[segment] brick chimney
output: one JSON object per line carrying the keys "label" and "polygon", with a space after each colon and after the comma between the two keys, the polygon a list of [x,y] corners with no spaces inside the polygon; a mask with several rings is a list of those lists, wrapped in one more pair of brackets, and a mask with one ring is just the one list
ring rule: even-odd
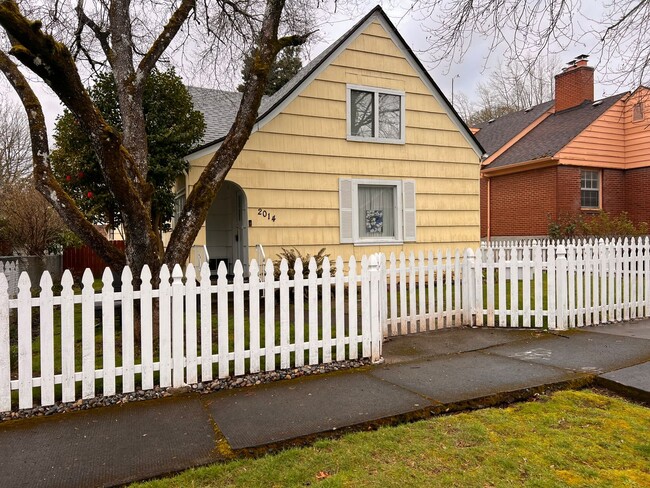
{"label": "brick chimney", "polygon": [[570,62],[568,67],[564,68],[563,71],[555,76],[555,111],[557,112],[571,108],[579,105],[586,100],[590,101],[594,101],[594,68],[589,66],[587,60],[588,55],[580,55]]}

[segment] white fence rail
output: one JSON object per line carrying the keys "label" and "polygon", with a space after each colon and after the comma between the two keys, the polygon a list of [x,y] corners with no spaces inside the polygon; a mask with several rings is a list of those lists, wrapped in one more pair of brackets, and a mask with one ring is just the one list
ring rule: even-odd
{"label": "white fence rail", "polygon": [[113,289],[113,276],[107,269],[99,282],[87,270],[80,289],[74,288],[71,273],[66,272],[56,294],[49,273],[44,273],[36,289],[25,273],[19,277],[17,298],[10,296],[8,279],[0,272],[0,411],[64,402],[160,386],[176,386],[230,376],[358,358],[380,359],[382,338],[462,325],[563,329],[650,316],[650,242],[649,238],[560,244],[527,242],[454,252],[363,257],[360,267],[353,257],[346,263],[339,257],[333,266],[325,259],[320,277],[314,259],[304,271],[299,260],[291,271],[284,260],[276,280],[272,261],[266,261],[262,276],[255,260],[251,262],[247,281],[240,262],[236,263],[233,282],[228,281],[225,264],[220,264],[215,285],[211,283],[209,266],[205,262],[197,277],[195,267],[162,269],[159,286],[154,286],[148,267],[143,270],[141,287],[134,291],[129,268],[125,268],[119,289]]}
{"label": "white fence rail", "polygon": [[378,360],[381,354],[381,324],[379,304],[379,267],[377,256],[362,259],[360,268],[352,257],[344,274],[344,261],[339,257],[331,270],[327,258],[323,264],[322,278],[317,276],[316,262],[312,259],[306,274],[299,259],[290,278],[288,264],[283,260],[279,279],[275,279],[272,261],[266,261],[265,281],[259,281],[258,266],[254,259],[250,265],[250,279],[245,282],[241,263],[236,262],[233,282],[228,283],[225,263],[219,266],[216,285],[211,284],[209,266],[205,262],[198,277],[193,266],[189,265],[184,276],[179,265],[170,273],[166,266],[161,269],[159,286],[153,288],[150,270],[144,267],[140,289],[134,292],[131,271],[126,267],[121,277],[121,290],[114,289],[112,273],[107,269],[98,284],[89,270],[83,275],[81,293],[75,293],[71,274],[65,271],[59,293],[55,294],[49,273],[44,273],[40,282],[40,292],[34,294],[27,273],[19,278],[17,299],[10,299],[5,275],[0,273],[0,411],[64,402],[142,389],[176,386],[230,376],[362,357]]}

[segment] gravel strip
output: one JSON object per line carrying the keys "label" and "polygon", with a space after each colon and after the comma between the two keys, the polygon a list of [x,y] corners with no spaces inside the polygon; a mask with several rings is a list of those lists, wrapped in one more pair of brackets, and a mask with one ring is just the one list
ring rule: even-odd
{"label": "gravel strip", "polygon": [[229,389],[249,387],[266,383],[357,368],[372,364],[369,359],[360,359],[322,364],[297,368],[265,372],[236,377],[232,377],[194,384],[179,388],[168,387],[164,388],[157,386],[152,390],[137,390],[131,393],[119,394],[111,396],[99,396],[84,400],[80,399],[74,402],[63,403],[59,402],[53,405],[0,413],[0,423],[11,420],[45,416],[108,406],[161,398],[193,392],[201,394],[206,394]]}

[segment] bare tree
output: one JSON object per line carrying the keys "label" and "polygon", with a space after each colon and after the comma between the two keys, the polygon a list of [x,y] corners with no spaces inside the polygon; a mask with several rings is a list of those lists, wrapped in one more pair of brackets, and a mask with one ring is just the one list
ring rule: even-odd
{"label": "bare tree", "polygon": [[598,2],[586,2],[579,0],[416,0],[412,8],[414,15],[426,21],[431,45],[430,53],[432,60],[439,62],[462,58],[477,35],[490,39],[492,52],[503,53],[506,59],[517,59],[527,55],[537,56],[554,52],[559,53],[576,43],[584,44],[586,53],[594,55],[598,62],[599,72],[607,74],[609,80],[621,86],[639,85],[649,82],[650,71],[650,0],[602,0]]}
{"label": "bare tree", "polygon": [[7,190],[28,177],[31,170],[31,151],[29,129],[24,112],[20,106],[5,100],[0,100],[0,194],[4,195]]}
{"label": "bare tree", "polygon": [[0,201],[0,219],[3,223],[0,227],[0,240],[10,243],[14,254],[34,256],[42,256],[61,244],[67,230],[66,226],[52,207],[39,192],[37,192],[31,184],[24,182],[6,188]]}
{"label": "bare tree", "polygon": [[509,107],[516,111],[528,108],[553,99],[554,76],[560,72],[561,64],[556,56],[535,58],[529,56],[515,62],[505,63],[499,63],[491,72],[487,81],[479,83],[478,90],[482,106],[502,106]]}
{"label": "bare tree", "polygon": [[[0,23],[11,46],[10,51],[0,50],[0,67],[22,101],[29,120],[35,185],[71,229],[118,272],[127,263],[137,273],[147,263],[155,274],[163,264],[171,265],[185,261],[213,200],[252,131],[271,67],[278,53],[287,47],[301,45],[310,35],[305,26],[314,7],[308,0],[248,0],[241,2],[226,0],[111,0],[79,0],[77,4],[52,0],[30,1],[0,0]],[[145,81],[165,52],[181,47],[194,32],[195,38],[205,37],[213,55],[245,50],[253,55],[251,75],[244,87],[241,104],[232,127],[197,181],[165,249],[160,234],[154,231],[151,216],[153,188],[147,178],[148,166],[143,95]],[[91,142],[98,159],[104,181],[122,213],[126,251],[119,251],[87,220],[52,172],[47,130],[40,103],[29,82],[19,69],[16,60],[46,83],[75,118]],[[123,132],[118,132],[106,122],[84,87],[83,76],[90,70],[108,70],[115,78]]]}
{"label": "bare tree", "polygon": [[514,112],[528,108],[553,99],[554,95],[554,75],[560,72],[561,64],[556,56],[536,58],[528,57],[505,64],[501,62],[491,71],[487,81],[479,82],[476,90],[477,100],[473,103],[467,104],[467,96],[462,99],[465,104],[463,108],[468,124],[473,125]]}

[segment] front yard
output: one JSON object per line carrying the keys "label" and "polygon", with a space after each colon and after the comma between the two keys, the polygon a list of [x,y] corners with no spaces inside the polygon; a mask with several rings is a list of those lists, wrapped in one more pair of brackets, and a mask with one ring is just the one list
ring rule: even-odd
{"label": "front yard", "polygon": [[309,447],[291,449],[255,460],[239,460],[185,472],[175,477],[137,485],[142,487],[305,486],[389,486],[466,487],[521,486],[650,487],[650,410],[614,397],[588,391],[565,391],[506,408],[495,408],[441,417],[395,427],[382,428],[377,431],[351,434],[337,440],[322,440]]}

